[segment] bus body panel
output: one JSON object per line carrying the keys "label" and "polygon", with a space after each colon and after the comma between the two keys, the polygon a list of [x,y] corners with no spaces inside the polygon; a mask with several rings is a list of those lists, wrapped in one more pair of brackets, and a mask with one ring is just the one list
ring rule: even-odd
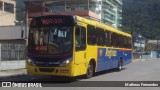
{"label": "bus body panel", "polygon": [[[87,70],[87,65],[86,52],[87,52],[86,49],[78,51],[77,52],[74,47],[74,50],[73,52],[74,54],[74,76],[77,76],[85,74]],[[76,23],[74,30],[74,34],[76,31],[76,27],[83,27],[86,31],[86,24],[82,22],[77,21],[77,25]],[[76,38],[75,34],[73,35],[74,37],[74,46],[75,47],[76,47],[75,43],[76,43],[75,37]]]}
{"label": "bus body panel", "polygon": [[98,63],[97,58],[97,47],[99,46],[95,46],[87,45],[87,54],[86,52],[87,60],[87,67],[88,65],[91,60],[95,60],[96,63],[95,66],[96,64],[95,69],[95,73],[97,70],[96,71],[97,67],[97,61]]}
{"label": "bus body panel", "polygon": [[[121,56],[123,59],[123,65],[129,64],[131,62],[132,54],[132,49],[118,48],[103,46],[92,45],[88,45],[88,43],[87,42],[86,44],[86,49],[82,51],[76,51],[75,48],[75,36],[74,34],[73,36],[73,50],[72,61],[68,66],[62,67],[59,66],[47,67],[32,66],[27,63],[26,62],[27,73],[29,74],[46,75],[66,76],[73,77],[73,76],[77,76],[86,74],[88,65],[91,60],[94,60],[95,62],[95,72],[97,72],[109,69],[116,68],[118,67],[118,63]],[[104,24],[102,24],[98,22],[90,20],[77,16],[76,15],[76,20],[77,24],[74,26],[73,33],[75,34],[75,26],[77,25],[83,26],[86,30],[86,36],[87,37],[87,32],[88,32],[87,27],[87,25],[94,25],[92,26],[103,28],[103,29],[111,32],[115,32],[124,36],[130,37],[131,39],[131,35],[118,30],[114,28]],[[54,71],[52,72],[46,72],[40,71],[40,68],[50,69],[54,69]],[[29,56],[31,60],[33,59],[32,56]],[[86,43],[87,41],[87,39],[88,38],[86,38]],[[54,61],[54,58],[53,59]],[[38,62],[38,59],[37,60]]]}
{"label": "bus body panel", "polygon": [[[44,75],[48,75],[63,76],[74,76],[73,69],[74,71],[74,66],[73,61],[71,64],[65,67],[44,67],[30,66],[27,62],[26,66],[28,75],[29,74]],[[54,69],[52,72],[40,71],[41,67],[43,69]]]}
{"label": "bus body panel", "polygon": [[109,69],[116,68],[118,67],[118,63],[120,60],[121,57],[123,61],[123,65],[125,65],[131,62],[131,50],[120,49],[110,48],[98,48],[98,61],[97,68],[97,72],[100,71],[101,71]]}

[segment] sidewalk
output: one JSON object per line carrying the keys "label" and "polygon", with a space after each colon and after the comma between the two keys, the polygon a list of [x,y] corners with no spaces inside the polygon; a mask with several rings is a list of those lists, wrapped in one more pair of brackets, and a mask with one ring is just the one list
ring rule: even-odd
{"label": "sidewalk", "polygon": [[156,59],[158,58],[152,58],[150,59],[133,59],[132,62],[133,63],[137,62],[142,61],[155,60],[160,60],[160,58]]}
{"label": "sidewalk", "polygon": [[10,70],[0,71],[0,78],[5,78],[15,76],[22,76],[27,74],[26,71],[26,69],[18,69],[14,70]]}
{"label": "sidewalk", "polygon": [[133,63],[140,61],[144,61],[144,59],[133,59],[132,62]]}

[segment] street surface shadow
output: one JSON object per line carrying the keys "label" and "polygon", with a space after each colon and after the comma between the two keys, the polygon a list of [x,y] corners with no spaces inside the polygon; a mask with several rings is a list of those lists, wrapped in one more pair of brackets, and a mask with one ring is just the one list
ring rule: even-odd
{"label": "street surface shadow", "polygon": [[[73,78],[73,77],[56,76],[41,76],[46,78],[41,79],[34,79],[33,81],[43,82],[55,84],[59,84],[72,83],[80,81],[83,81],[84,78],[85,80],[84,75],[76,77]],[[102,75],[116,72],[121,72],[116,69],[109,69],[111,70],[106,70],[99,72],[95,73],[93,77],[97,77]],[[121,71],[125,70],[127,68],[123,68]]]}
{"label": "street surface shadow", "polygon": [[117,72],[120,72],[126,69],[127,68],[122,68],[122,70],[120,71],[115,68],[116,69],[111,69],[98,72],[97,71],[94,75],[94,77],[99,76],[106,74]]}
{"label": "street surface shadow", "polygon": [[[23,76],[19,76],[15,77],[17,76],[4,78],[2,80],[2,77],[0,81],[10,81],[15,82],[13,81],[22,82],[35,82],[46,83],[50,84],[48,83],[57,84],[67,84],[76,82],[81,81],[83,81],[84,78],[85,80],[84,76],[80,76],[76,77],[73,78],[73,77],[56,76],[52,76],[40,75],[31,75],[27,74]],[[116,72],[120,72],[116,69],[109,69],[111,70],[106,70],[99,72],[95,73],[93,77],[97,77],[102,75]],[[127,68],[123,68],[121,71],[125,70]]]}
{"label": "street surface shadow", "polygon": [[[97,77],[102,75],[116,72],[120,72],[126,69],[127,68],[122,68],[122,70],[120,71],[115,68],[116,69],[111,69],[98,72],[95,73],[93,77]],[[79,80],[81,80],[85,79],[84,76],[81,76],[77,77]]]}

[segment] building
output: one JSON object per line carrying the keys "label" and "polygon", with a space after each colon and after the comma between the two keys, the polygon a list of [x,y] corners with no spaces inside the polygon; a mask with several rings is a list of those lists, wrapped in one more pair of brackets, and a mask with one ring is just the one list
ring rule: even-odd
{"label": "building", "polygon": [[26,0],[16,0],[16,25],[22,25],[22,23],[25,23],[25,6],[24,1]]}
{"label": "building", "polygon": [[145,48],[147,39],[140,34],[135,33],[134,32],[132,36],[133,50],[133,57],[134,59],[138,59],[142,58],[144,51],[145,53]]}
{"label": "building", "polygon": [[122,0],[26,0],[26,7],[28,10],[29,17],[31,17],[39,15],[62,14],[78,15],[83,17],[96,20],[117,28],[121,28],[122,26]]}
{"label": "building", "polygon": [[148,57],[149,59],[153,58],[151,59],[156,58],[160,58],[160,40],[149,40],[146,42],[146,46],[145,49],[146,53],[144,53],[143,58],[147,59]]}
{"label": "building", "polygon": [[25,27],[17,26],[0,26],[0,71],[3,70],[14,69],[25,68],[25,59],[26,57],[25,52],[26,42],[24,38],[25,38],[24,33],[24,31]]}
{"label": "building", "polygon": [[[26,42],[25,37],[26,39],[25,32],[25,26],[23,22],[18,25],[15,25],[20,21],[17,21],[16,16],[17,15],[16,11],[17,9],[16,4],[16,0],[0,0],[0,71],[3,70],[14,69],[25,68],[25,56],[26,58],[25,52]],[[20,11],[23,12],[24,10]]]}
{"label": "building", "polygon": [[11,25],[15,25],[16,15],[16,8],[15,10],[16,5],[15,0],[0,0],[0,26],[6,26]]}
{"label": "building", "polygon": [[102,17],[101,18],[103,22],[108,24],[117,28],[122,28],[122,0],[102,0],[102,14],[101,12],[102,16],[101,14]]}
{"label": "building", "polygon": [[146,43],[146,38],[141,35],[142,34],[135,34],[137,33],[133,34],[133,47],[134,51],[144,51]]}

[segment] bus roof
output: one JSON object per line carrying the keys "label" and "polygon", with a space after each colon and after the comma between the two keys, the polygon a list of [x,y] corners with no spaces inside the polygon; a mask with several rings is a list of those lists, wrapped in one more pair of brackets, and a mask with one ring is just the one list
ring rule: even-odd
{"label": "bus roof", "polygon": [[86,23],[92,25],[97,26],[103,28],[104,28],[109,31],[114,32],[118,34],[120,34],[128,37],[132,37],[131,34],[129,34],[120,30],[117,29],[108,25],[101,23],[97,21],[86,19],[82,17],[78,16],[76,16],[76,17],[78,21]]}
{"label": "bus roof", "polygon": [[51,16],[49,17],[56,16],[60,16],[73,17],[75,20],[75,16],[77,20],[78,21],[88,24],[93,25],[97,27],[98,26],[100,28],[105,28],[105,30],[106,30],[117,33],[118,34],[120,34],[128,37],[132,37],[131,34],[124,32],[115,28],[110,26],[103,23],[101,23],[97,21],[87,19],[76,15],[47,15],[43,16],[37,16],[33,18],[45,17],[48,16],[46,17]]}

